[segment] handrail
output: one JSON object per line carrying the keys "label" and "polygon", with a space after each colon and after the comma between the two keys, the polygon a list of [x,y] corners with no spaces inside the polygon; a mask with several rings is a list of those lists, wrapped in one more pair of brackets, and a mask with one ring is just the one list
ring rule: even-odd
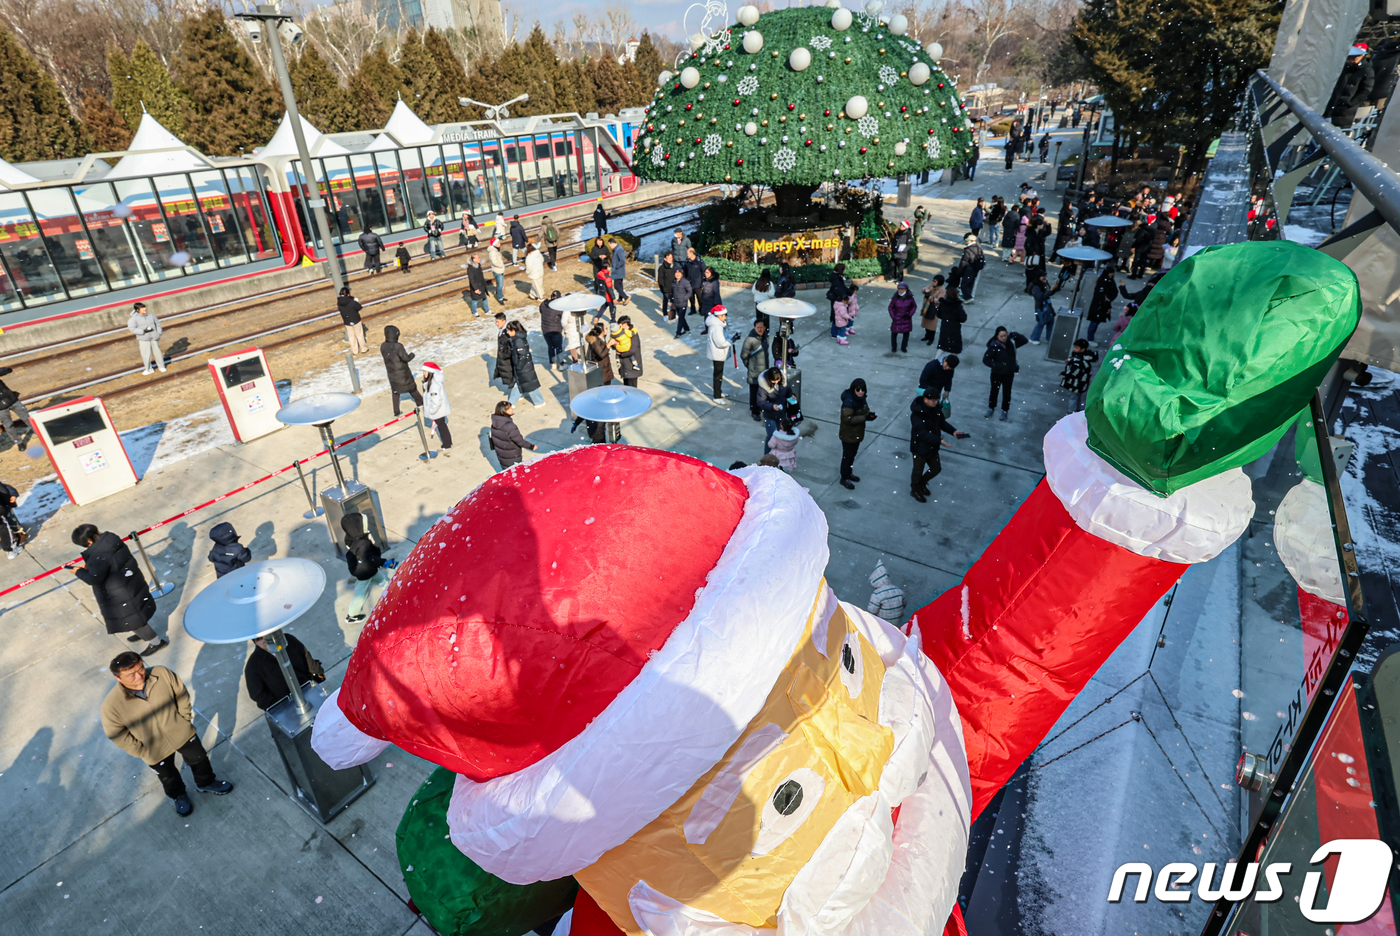
{"label": "handrail", "polygon": [[1400,232],[1400,175],[1359,145],[1260,69],[1256,74],[1283,102],[1325,152],[1343,172],[1354,187],[1395,231]]}

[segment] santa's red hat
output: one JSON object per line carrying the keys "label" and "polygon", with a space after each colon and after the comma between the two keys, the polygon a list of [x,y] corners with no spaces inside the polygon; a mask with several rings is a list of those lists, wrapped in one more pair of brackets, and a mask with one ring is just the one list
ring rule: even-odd
{"label": "santa's red hat", "polygon": [[437,363],[430,361],[423,363],[423,370],[437,373],[441,373],[442,368]]}
{"label": "santa's red hat", "polygon": [[494,475],[433,526],[396,573],[358,640],[343,684],[318,713],[312,745],[333,768],[364,763],[391,743],[460,774],[450,818],[455,842],[500,878],[520,882],[557,878],[589,864],[668,808],[724,755],[758,711],[801,641],[819,591],[828,557],[826,519],[802,488],[781,472],[751,468],[734,475],[682,454],[602,444],[559,453]]}

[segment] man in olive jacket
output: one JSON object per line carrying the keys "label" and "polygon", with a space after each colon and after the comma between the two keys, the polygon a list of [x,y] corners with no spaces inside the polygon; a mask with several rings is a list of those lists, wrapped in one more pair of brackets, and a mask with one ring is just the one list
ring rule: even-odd
{"label": "man in olive jacket", "polygon": [[144,761],[158,776],[166,795],[174,801],[177,813],[182,816],[189,815],[193,808],[179,770],[175,765],[175,753],[179,754],[192,771],[198,791],[223,795],[234,789],[229,781],[217,779],[197,733],[192,724],[192,707],[188,691],[178,675],[162,666],[147,668],[139,654],[128,651],[114,657],[109,667],[117,681],[101,705],[101,720],[105,735],[127,753]]}

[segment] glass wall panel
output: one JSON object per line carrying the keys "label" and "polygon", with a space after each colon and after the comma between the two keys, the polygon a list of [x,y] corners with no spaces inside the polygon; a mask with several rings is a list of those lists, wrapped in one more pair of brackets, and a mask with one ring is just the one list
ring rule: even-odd
{"label": "glass wall panel", "polygon": [[427,213],[432,207],[428,195],[422,159],[426,155],[430,161],[431,156],[417,148],[406,148],[398,151],[404,177],[404,189],[407,195],[406,203],[408,208],[408,227],[421,226]]}
{"label": "glass wall panel", "polygon": [[249,252],[256,259],[271,259],[281,255],[282,249],[278,236],[270,222],[265,182],[258,174],[254,166],[243,166],[229,172],[230,183],[237,179],[235,199],[238,217]]}
{"label": "glass wall panel", "polygon": [[183,258],[183,265],[191,272],[200,272],[217,268],[217,262],[198,207],[197,197],[186,174],[156,177],[155,181],[164,213],[173,252],[171,260],[178,264]]}
{"label": "glass wall panel", "polygon": [[305,203],[306,184],[307,178],[299,160],[294,160],[288,164],[287,181],[289,189],[292,193],[294,209],[302,241],[321,251],[324,246]]}
{"label": "glass wall panel", "polygon": [[442,146],[445,163],[445,184],[450,197],[453,216],[459,218],[472,210],[468,195],[470,187],[466,172],[466,160],[463,154],[463,146],[459,143],[453,143]]}
{"label": "glass wall panel", "polygon": [[421,147],[420,153],[425,175],[425,188],[428,205],[444,222],[451,218],[451,197],[448,188],[448,180],[445,173],[444,148],[440,146]]}
{"label": "glass wall panel", "polygon": [[406,230],[409,225],[409,216],[406,208],[407,194],[403,174],[400,169],[396,151],[374,153],[384,202],[383,206],[388,232],[396,232]]}
{"label": "glass wall panel", "polygon": [[375,168],[375,160],[371,154],[353,154],[349,158],[355,190],[353,197],[346,199],[347,204],[358,200],[361,230],[375,229],[381,232],[387,231],[387,218],[384,209],[384,199],[380,190]]}
{"label": "glass wall panel", "polygon": [[113,182],[119,200],[114,209],[118,215],[124,218],[135,238],[137,251],[143,273],[150,279],[155,280],[184,276],[184,270],[180,265],[171,263],[171,256],[176,252],[160,205],[151,187],[151,179],[138,178]]}
{"label": "glass wall panel", "polygon": [[[5,259],[3,247],[0,246],[0,312],[21,309],[23,305],[14,282],[9,276],[4,263]],[[0,235],[0,245],[3,244],[3,235]]]}
{"label": "glass wall panel", "polygon": [[0,248],[10,280],[8,288],[21,298],[26,305],[38,305],[67,298],[56,271],[50,263],[39,229],[22,193],[0,193]]}
{"label": "glass wall panel", "polygon": [[479,204],[477,209],[487,211],[504,211],[511,207],[508,190],[504,175],[504,156],[500,141],[483,141],[480,145],[482,168],[485,180],[485,205]]}
{"label": "glass wall panel", "polygon": [[72,298],[105,291],[107,287],[90,239],[73,202],[70,190],[66,187],[52,187],[26,191],[30,207],[38,223],[50,261]]}
{"label": "glass wall panel", "polygon": [[190,178],[193,183],[199,207],[204,215],[204,226],[215,258],[221,268],[247,263],[248,259],[234,212],[233,200],[221,172],[215,171],[191,173]]}
{"label": "glass wall panel", "polygon": [[111,287],[115,289],[147,282],[139,259],[139,251],[134,235],[117,210],[118,198],[111,183],[96,183],[76,192],[76,198],[92,242],[92,247]]}
{"label": "glass wall panel", "polygon": [[354,181],[347,156],[337,156],[316,160],[322,183],[322,191],[327,194],[327,216],[334,238],[340,243],[353,243],[363,229],[358,202],[354,190]]}
{"label": "glass wall panel", "polygon": [[528,181],[528,161],[530,154],[530,143],[524,138],[511,137],[504,142],[503,149],[505,158],[503,168],[513,208],[531,204]]}

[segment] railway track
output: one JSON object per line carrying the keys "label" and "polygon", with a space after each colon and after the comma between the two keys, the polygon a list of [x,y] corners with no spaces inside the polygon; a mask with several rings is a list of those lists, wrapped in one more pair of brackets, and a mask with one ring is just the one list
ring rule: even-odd
{"label": "railway track", "polygon": [[[167,372],[133,384],[107,389],[102,395],[110,400],[204,370],[205,360],[212,353],[257,342],[264,349],[278,348],[342,329],[337,311],[320,311],[286,320],[287,310],[278,304],[323,297],[327,282],[320,282],[275,290],[162,317],[164,346],[186,345],[173,355],[167,351]],[[0,358],[0,362],[32,374],[37,369],[68,371],[56,385],[25,395],[24,402],[30,406],[141,374],[140,365],[88,374],[111,357],[111,351],[130,342],[126,329],[111,329],[43,348],[41,353],[23,352]],[[361,295],[366,320],[413,309],[458,293],[467,276],[463,274],[423,283],[393,294],[367,300]],[[699,211],[699,206],[688,200],[664,218],[648,221],[644,228],[652,232],[674,224]],[[246,326],[234,336],[226,333],[226,319],[235,313]],[[646,200],[629,207],[629,212],[670,203],[670,197]],[[201,334],[201,326],[213,325],[224,334]],[[507,280],[524,276],[519,270],[509,270]],[[269,343],[261,340],[274,335],[286,335]],[[567,244],[566,249],[582,243],[582,239]],[[86,368],[79,377],[74,368]],[[196,361],[192,366],[177,366]]]}

